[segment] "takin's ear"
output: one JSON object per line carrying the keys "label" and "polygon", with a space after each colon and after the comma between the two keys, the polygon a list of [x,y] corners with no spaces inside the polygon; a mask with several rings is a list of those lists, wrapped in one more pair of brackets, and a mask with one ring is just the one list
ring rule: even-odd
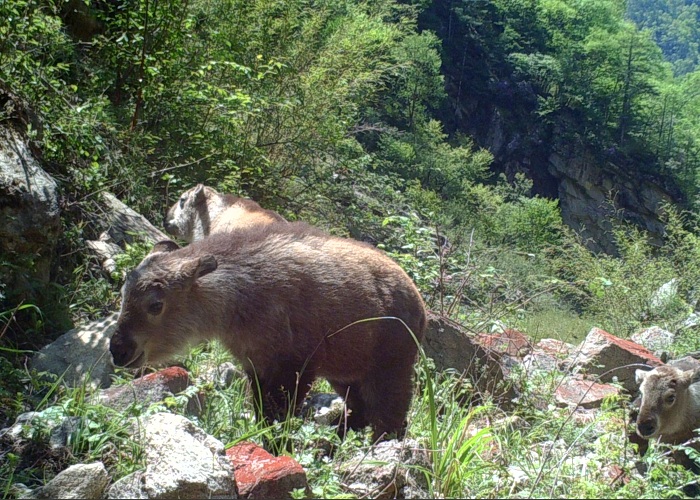
{"label": "takin's ear", "polygon": [[171,240],[161,240],[156,243],[150,253],[151,254],[164,252],[166,253],[174,251],[180,249],[179,245],[175,242]]}
{"label": "takin's ear", "polygon": [[200,183],[195,187],[194,194],[193,192],[194,196],[195,203],[200,203],[204,201],[206,196],[205,195],[205,187],[204,185]]}
{"label": "takin's ear", "polygon": [[178,272],[178,278],[184,283],[190,286],[198,279],[216,270],[219,264],[213,255],[206,255],[199,258],[194,258],[183,261],[180,265]]}
{"label": "takin's ear", "polygon": [[649,372],[644,370],[638,369],[635,372],[635,380],[638,385],[641,385],[644,380]]}
{"label": "takin's ear", "polygon": [[690,384],[694,384],[698,382],[700,382],[700,368],[698,368],[689,371],[692,371],[691,379]]}
{"label": "takin's ear", "polygon": [[695,375],[696,377],[696,370],[692,369],[690,370],[685,370],[680,372],[677,379],[677,386],[682,389],[686,389],[692,382]]}

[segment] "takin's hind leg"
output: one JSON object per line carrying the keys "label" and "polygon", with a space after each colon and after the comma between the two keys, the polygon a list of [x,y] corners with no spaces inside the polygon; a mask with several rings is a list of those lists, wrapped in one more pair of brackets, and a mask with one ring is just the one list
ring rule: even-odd
{"label": "takin's hind leg", "polygon": [[365,428],[370,423],[366,417],[364,403],[358,386],[329,381],[334,389],[345,401],[346,411],[336,422],[340,436],[344,438],[349,428],[357,431]]}
{"label": "takin's hind leg", "polygon": [[366,418],[373,429],[373,438],[374,442],[395,437],[403,440],[407,424],[406,419],[413,393],[413,386],[412,377],[414,368],[410,365],[402,368],[389,367],[375,371],[372,376],[367,378],[359,389],[364,405]]}

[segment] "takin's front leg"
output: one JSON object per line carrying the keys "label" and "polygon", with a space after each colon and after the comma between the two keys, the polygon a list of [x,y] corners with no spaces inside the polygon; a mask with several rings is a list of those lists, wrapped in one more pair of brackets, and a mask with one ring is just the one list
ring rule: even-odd
{"label": "takin's front leg", "polygon": [[257,420],[270,424],[276,420],[280,422],[297,413],[310,389],[312,383],[315,377],[313,373],[309,372],[301,373],[286,371],[281,371],[271,376],[267,374],[266,378],[260,378],[253,372],[246,372],[250,381],[254,399],[255,412]]}

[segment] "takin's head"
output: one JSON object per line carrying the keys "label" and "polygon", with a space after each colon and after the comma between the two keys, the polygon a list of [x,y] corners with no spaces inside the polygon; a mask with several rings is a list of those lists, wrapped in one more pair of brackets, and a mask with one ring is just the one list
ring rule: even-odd
{"label": "takin's head", "polygon": [[700,381],[700,369],[685,370],[671,365],[664,365],[656,368],[651,371],[637,370],[635,374],[636,382],[640,384],[641,404],[636,423],[636,431],[639,436],[646,439],[668,436],[669,437],[679,433],[692,432],[693,429],[682,429],[686,421],[686,414],[690,409],[691,398],[693,397],[689,388],[691,384]]}
{"label": "takin's head", "polygon": [[206,330],[207,325],[202,323],[202,315],[192,298],[194,284],[201,278],[217,269],[217,259],[210,254],[199,257],[180,258],[168,255],[180,247],[170,240],[157,243],[151,253],[127,277],[122,289],[122,305],[115,331],[109,343],[114,365],[137,368],[146,364],[164,362],[179,353],[191,343],[199,341],[198,333]]}
{"label": "takin's head", "polygon": [[195,226],[198,220],[202,224],[207,226],[211,223],[208,204],[208,201],[218,196],[218,193],[213,189],[199,183],[198,185],[184,192],[173,206],[167,212],[164,222],[164,227],[167,232],[172,235],[190,242],[194,240]]}

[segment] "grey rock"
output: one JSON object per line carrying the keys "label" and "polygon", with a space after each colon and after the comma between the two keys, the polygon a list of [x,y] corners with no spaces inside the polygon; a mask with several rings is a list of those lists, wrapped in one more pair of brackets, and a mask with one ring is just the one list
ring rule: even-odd
{"label": "grey rock", "polygon": [[186,499],[193,498],[236,498],[236,485],[230,463],[225,454],[223,444],[183,417],[167,413],[159,413],[145,418],[140,427],[140,432],[135,438],[143,447],[146,459],[146,468],[120,479],[111,486],[106,494],[108,498],[169,499],[174,498]]}
{"label": "grey rock", "polygon": [[509,406],[516,395],[512,386],[506,379],[507,368],[501,364],[492,352],[488,351],[477,342],[474,337],[461,326],[450,319],[429,313],[425,338],[422,344],[425,354],[434,360],[436,370],[453,370],[467,375],[479,391],[490,393],[501,406]]}
{"label": "grey rock", "polygon": [[83,420],[81,417],[73,416],[66,418],[57,426],[50,431],[49,444],[52,449],[62,448],[67,446],[72,435],[77,432],[82,424]]}
{"label": "grey rock", "polygon": [[659,357],[668,352],[673,343],[675,337],[674,334],[657,326],[652,326],[634,334],[629,339],[639,344],[654,352]]}
{"label": "grey rock", "polygon": [[565,134],[560,134],[561,140],[556,141],[548,160],[548,171],[558,182],[558,196],[563,222],[579,233],[587,247],[596,252],[602,251],[615,255],[617,251],[612,230],[612,221],[625,220],[647,231],[654,243],[661,243],[666,230],[660,218],[663,203],[673,201],[674,195],[651,176],[642,176],[628,172],[578,143],[564,140]]}
{"label": "grey rock", "polygon": [[246,374],[233,363],[231,362],[225,362],[208,370],[207,370],[198,377],[196,382],[199,385],[206,383],[212,383],[216,388],[221,389],[228,387],[237,379],[243,379],[247,378]]}
{"label": "grey rock", "polygon": [[359,497],[384,498],[428,498],[428,487],[425,475],[425,471],[430,471],[432,467],[429,452],[416,441],[408,439],[403,441],[392,440],[382,442],[374,446],[367,452],[362,452],[341,465],[339,470],[343,477],[343,481],[349,491]]}
{"label": "grey rock", "polygon": [[58,187],[54,179],[44,171],[30,149],[27,138],[19,130],[20,126],[8,125],[6,121],[0,128],[0,254],[22,258],[29,257],[32,261],[32,266],[3,266],[0,271],[0,282],[5,283],[13,293],[30,290],[30,280],[37,280],[48,284],[50,277],[50,269],[61,228]]}
{"label": "grey rock", "polygon": [[678,287],[679,283],[677,278],[674,278],[660,287],[652,295],[650,302],[650,312],[657,314],[661,313],[674,302],[678,296]]}
{"label": "grey rock", "polygon": [[114,313],[106,317],[89,323],[69,331],[50,344],[41,349],[31,360],[30,367],[39,372],[46,372],[59,376],[63,376],[63,381],[70,386],[78,386],[85,383],[94,388],[109,386],[111,382],[110,375],[114,373],[114,369],[109,351],[109,342],[116,326],[118,313]]}
{"label": "grey rock", "polygon": [[45,485],[21,497],[29,499],[101,499],[109,480],[109,476],[102,462],[97,462],[92,464],[80,464],[74,465],[63,471]]}

